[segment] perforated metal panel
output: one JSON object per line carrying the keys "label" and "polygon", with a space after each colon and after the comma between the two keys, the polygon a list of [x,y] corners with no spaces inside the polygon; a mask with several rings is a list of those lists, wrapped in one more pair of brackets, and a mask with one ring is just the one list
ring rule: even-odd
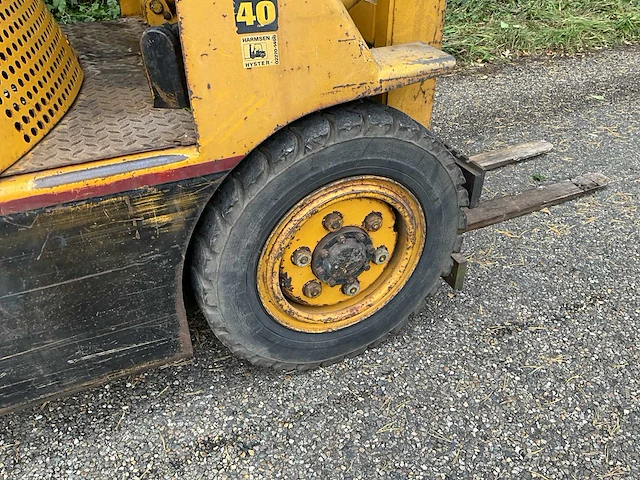
{"label": "perforated metal panel", "polygon": [[6,169],[34,146],[52,129],[72,104],[78,93],[83,77],[77,56],[42,0],[0,0],[0,172]]}

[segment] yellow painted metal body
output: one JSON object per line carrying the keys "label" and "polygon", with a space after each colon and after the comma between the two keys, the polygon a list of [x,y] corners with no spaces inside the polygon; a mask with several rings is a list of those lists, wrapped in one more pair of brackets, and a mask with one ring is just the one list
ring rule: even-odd
{"label": "yellow painted metal body", "polygon": [[0,6],[0,172],[6,169],[32,148],[54,127],[71,105],[79,92],[83,77],[77,56],[47,8],[40,0],[3,0]]}
{"label": "yellow painted metal body", "polygon": [[[392,180],[371,176],[363,176],[340,180],[320,189],[298,203],[283,219],[270,235],[264,247],[258,266],[258,291],[264,307],[275,320],[287,327],[302,332],[317,333],[338,330],[362,321],[381,309],[399,293],[415,269],[421,257],[425,242],[427,224],[422,208],[411,192]],[[305,298],[301,291],[301,285],[314,277],[310,267],[303,268],[292,265],[291,254],[303,244],[313,250],[327,233],[322,226],[322,219],[328,213],[339,210],[344,216],[344,226],[362,227],[365,216],[372,210],[382,212],[383,222],[381,230],[369,233],[375,247],[386,246],[389,251],[389,259],[384,264],[372,266],[358,276],[362,288],[356,296],[350,296],[343,294],[339,286],[323,285],[323,293],[314,299]],[[283,293],[281,278],[290,278],[292,287],[288,295]]]}
{"label": "yellow painted metal body", "polygon": [[[368,43],[377,47],[389,46],[411,42],[423,42],[440,49],[442,41],[446,4],[445,0],[378,0],[377,5],[361,1],[351,9],[350,13]],[[389,105],[406,113],[426,127],[430,126],[436,83],[436,79],[427,79],[415,84],[389,92],[383,99]]]}
{"label": "yellow painted metal body", "polygon": [[[200,141],[200,152],[204,157],[215,158],[246,154],[280,128],[305,115],[323,108],[361,98],[380,94],[434,77],[450,70],[454,65],[454,59],[425,43],[396,43],[391,47],[369,48],[341,0],[316,0],[312,2],[300,2],[296,0],[280,0],[277,28],[258,33],[238,33],[237,18],[232,2],[202,2],[198,0],[182,0],[178,5],[187,78],[192,94],[192,106]],[[263,45],[266,57],[254,61],[249,57],[251,45]]]}
{"label": "yellow painted metal body", "polygon": [[[199,0],[181,0],[177,5],[184,59],[194,119],[198,135],[198,144],[193,147],[107,158],[101,161],[43,171],[39,173],[0,178],[0,201],[17,201],[36,195],[50,194],[49,188],[40,187],[36,179],[77,173],[94,168],[164,154],[187,155],[187,159],[160,167],[146,168],[126,175],[133,177],[172,172],[184,167],[185,161],[189,166],[244,157],[280,128],[311,112],[364,97],[387,94],[386,101],[424,123],[428,123],[432,98],[431,79],[452,69],[455,64],[454,59],[425,42],[431,40],[436,44],[439,38],[444,0],[379,0],[377,6],[362,1],[348,12],[341,0],[315,0],[311,2],[278,0],[276,27],[260,33],[239,33],[240,20],[250,23],[252,14],[258,21],[257,12],[236,12],[233,0],[203,3]],[[82,75],[72,50],[40,0],[29,0],[21,5],[32,9],[32,14],[21,16],[30,25],[39,22],[51,31],[38,49],[26,44],[18,49],[20,56],[30,50],[43,56],[51,44],[52,54],[43,59],[45,69],[57,64],[59,69],[68,69],[52,87],[63,98],[50,124],[63,115],[78,91]],[[16,133],[12,121],[1,128],[0,172],[16,161],[29,147]],[[121,180],[121,175],[103,176],[82,181],[82,188],[97,187]],[[136,0],[122,0],[123,14],[136,13]],[[75,191],[77,181],[54,187],[58,194],[60,190]],[[20,107],[20,114],[38,106],[25,96],[26,105]],[[48,126],[32,137],[30,145],[43,138]],[[264,48],[264,57],[251,55],[258,48]],[[3,110],[10,105],[3,96]],[[55,58],[60,51],[65,63]],[[371,49],[366,43],[373,41],[376,47]],[[28,63],[33,66],[37,60],[34,56]],[[11,66],[2,59],[3,69]],[[28,82],[43,80],[37,76]],[[263,9],[263,18],[270,10]]]}

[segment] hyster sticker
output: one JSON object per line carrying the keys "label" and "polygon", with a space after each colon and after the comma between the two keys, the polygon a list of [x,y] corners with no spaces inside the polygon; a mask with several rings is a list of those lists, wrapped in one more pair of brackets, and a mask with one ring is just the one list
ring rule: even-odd
{"label": "hyster sticker", "polygon": [[277,0],[234,0],[234,8],[235,20],[238,34],[254,33],[273,32],[278,31],[278,5]]}
{"label": "hyster sticker", "polygon": [[276,34],[269,34],[267,35],[262,35],[246,36],[241,38],[242,53],[243,53],[244,68],[248,69],[252,68],[268,66],[279,65],[278,39]]}

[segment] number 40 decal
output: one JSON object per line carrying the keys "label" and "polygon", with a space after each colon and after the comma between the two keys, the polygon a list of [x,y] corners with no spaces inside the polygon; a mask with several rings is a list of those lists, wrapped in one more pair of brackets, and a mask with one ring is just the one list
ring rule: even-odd
{"label": "number 40 decal", "polygon": [[234,0],[234,6],[235,20],[238,33],[253,33],[278,31],[278,7],[277,0]]}

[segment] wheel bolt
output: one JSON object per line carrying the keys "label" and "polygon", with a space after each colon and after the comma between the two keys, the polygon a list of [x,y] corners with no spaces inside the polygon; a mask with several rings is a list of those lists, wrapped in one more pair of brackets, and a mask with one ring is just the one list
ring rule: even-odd
{"label": "wheel bolt", "polygon": [[342,287],[342,293],[349,296],[354,296],[358,294],[360,290],[360,286],[359,282],[356,279],[355,281],[345,284]]}
{"label": "wheel bolt", "polygon": [[303,293],[306,297],[313,298],[317,298],[322,292],[322,287],[321,283],[316,280],[312,280],[308,282],[303,286]]}
{"label": "wheel bolt", "polygon": [[340,235],[342,236],[338,237],[338,243],[343,244],[346,242],[346,237],[344,235]]}
{"label": "wheel bolt", "polygon": [[375,251],[373,255],[373,262],[378,265],[384,264],[388,260],[389,256],[389,252],[385,246],[382,246],[375,250]]}
{"label": "wheel bolt", "polygon": [[292,255],[291,260],[293,264],[299,267],[304,267],[308,266],[311,262],[312,257],[311,250],[307,247],[300,247],[294,251]]}
{"label": "wheel bolt", "polygon": [[325,272],[325,269],[322,267],[317,267],[315,270],[316,275],[320,277],[324,276]]}
{"label": "wheel bolt", "polygon": [[368,231],[374,232],[379,230],[382,226],[383,221],[381,213],[377,212],[371,212],[365,217],[364,224],[364,228]]}
{"label": "wheel bolt", "polygon": [[322,222],[323,227],[330,232],[334,232],[342,228],[343,222],[343,216],[339,211],[335,211],[325,216]]}
{"label": "wheel bolt", "polygon": [[362,243],[365,242],[366,238],[365,234],[361,233],[358,233],[356,236],[356,240]]}
{"label": "wheel bolt", "polygon": [[320,251],[320,256],[325,259],[329,257],[329,255],[330,255],[328,250],[323,249],[323,250]]}
{"label": "wheel bolt", "polygon": [[335,287],[337,283],[333,278],[331,278],[327,280],[327,284],[331,287]]}

